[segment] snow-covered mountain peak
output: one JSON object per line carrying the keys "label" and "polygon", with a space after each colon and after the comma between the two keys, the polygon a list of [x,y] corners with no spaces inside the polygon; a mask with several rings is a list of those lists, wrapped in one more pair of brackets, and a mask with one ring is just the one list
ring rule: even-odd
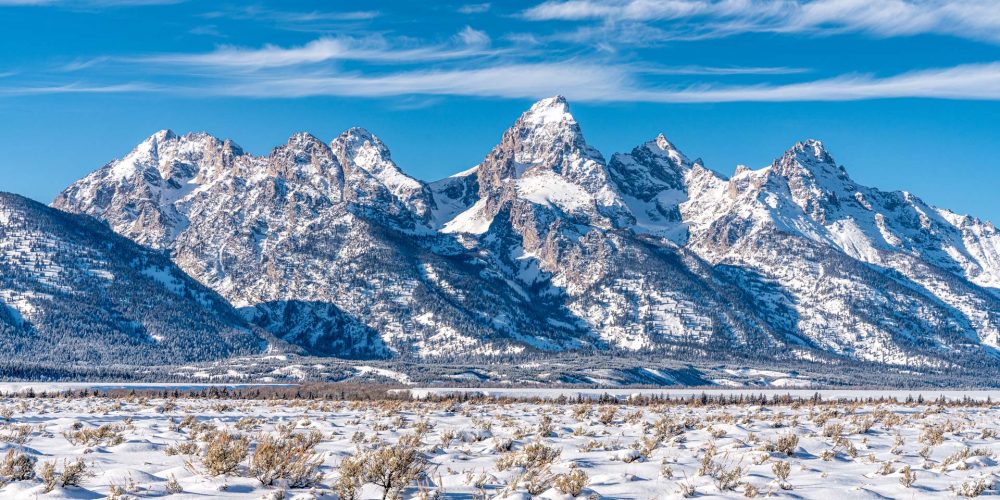
{"label": "snow-covered mountain peak", "polygon": [[319,145],[326,146],[325,142],[308,132],[302,131],[295,133],[290,136],[286,143],[288,147],[299,149],[302,148],[309,148],[319,146]]}
{"label": "snow-covered mountain peak", "polygon": [[168,140],[176,139],[177,135],[173,130],[169,129],[163,129],[156,132],[147,138],[144,142],[155,143]]}
{"label": "snow-covered mountain peak", "polygon": [[347,130],[331,141],[330,147],[342,167],[347,184],[353,192],[347,199],[368,200],[364,203],[386,204],[393,202],[377,191],[384,190],[388,192],[388,197],[399,201],[405,208],[420,219],[426,220],[433,204],[431,192],[424,183],[406,174],[392,160],[390,150],[378,136],[363,128],[355,127]]}
{"label": "snow-covered mountain peak", "polygon": [[676,146],[665,137],[663,133],[659,133],[653,141],[646,143],[646,147],[655,154],[667,157],[677,167],[687,169],[693,164]]}
{"label": "snow-covered mountain peak", "polygon": [[543,99],[535,103],[522,115],[521,120],[523,123],[538,126],[545,126],[555,124],[575,124],[576,121],[569,111],[569,104],[563,96],[555,96],[549,98]]}
{"label": "snow-covered mountain peak", "polygon": [[374,134],[363,128],[355,127],[347,130],[334,139],[330,145],[340,159],[349,167],[355,166],[370,171],[375,170],[390,169],[399,174],[404,176],[392,160],[390,152],[386,145]]}

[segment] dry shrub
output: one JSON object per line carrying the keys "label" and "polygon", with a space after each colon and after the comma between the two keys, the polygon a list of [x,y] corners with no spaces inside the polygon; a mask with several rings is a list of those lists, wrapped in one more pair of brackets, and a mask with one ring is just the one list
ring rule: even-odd
{"label": "dry shrub", "polygon": [[171,473],[165,486],[166,491],[171,494],[177,494],[183,492],[183,488],[172,473]]}
{"label": "dry shrub", "polygon": [[400,497],[402,491],[410,484],[426,473],[427,461],[417,449],[412,447],[396,445],[376,448],[346,459],[341,463],[340,474],[336,487],[341,499],[356,499],[362,485],[370,483],[383,488],[383,499]]}
{"label": "dry shrub", "polygon": [[787,456],[792,456],[799,443],[799,437],[793,433],[789,433],[778,437],[776,444],[776,451],[783,453]]}
{"label": "dry shrub", "polygon": [[52,491],[57,487],[79,486],[84,478],[94,475],[89,470],[82,458],[79,458],[75,461],[71,462],[67,460],[63,460],[63,470],[57,471],[54,462],[44,462],[41,467],[38,475],[44,482],[44,487],[43,492],[48,493]]}
{"label": "dry shrub", "polygon": [[829,438],[835,438],[839,437],[844,434],[844,426],[840,423],[827,423],[822,430],[822,436]]}
{"label": "dry shrub", "polygon": [[499,471],[504,471],[514,467],[523,467],[527,469],[539,468],[550,465],[553,462],[561,455],[561,450],[551,447],[546,446],[540,442],[534,442],[527,445],[521,450],[513,452],[509,452],[502,455],[497,459],[496,466]]}
{"label": "dry shrub", "polygon": [[246,458],[249,448],[249,440],[244,436],[229,433],[224,431],[213,433],[208,443],[205,454],[200,461],[209,475],[215,476],[232,474],[237,472],[240,463]]}
{"label": "dry shrub", "polygon": [[944,441],[944,435],[947,430],[946,425],[932,425],[924,428],[919,438],[919,442],[932,446],[941,445]]}
{"label": "dry shrub", "polygon": [[906,488],[910,488],[916,481],[916,473],[912,471],[910,465],[905,465],[899,470],[900,474],[899,481],[902,486]]}
{"label": "dry shrub", "polygon": [[992,489],[993,487],[992,481],[985,478],[975,478],[964,482],[956,488],[953,487],[955,494],[962,497],[977,497],[986,491]]}
{"label": "dry shrub", "polygon": [[742,483],[747,471],[742,467],[738,465],[730,469],[718,468],[714,476],[716,483],[716,485],[720,491],[725,491],[734,490],[738,485]]}
{"label": "dry shrub", "polygon": [[538,430],[538,435],[542,437],[549,437],[555,435],[554,431],[553,420],[551,416],[547,415],[543,415],[539,421]]}
{"label": "dry shrub", "polygon": [[92,428],[86,429],[82,428],[64,432],[64,436],[72,445],[77,446],[81,445],[90,446],[95,446],[99,445],[112,446],[123,443],[125,439],[122,433],[124,428],[118,425],[105,424],[97,428]]}
{"label": "dry shrub", "polygon": [[24,424],[9,424],[3,426],[0,430],[0,440],[6,442],[23,446],[29,441],[34,428],[30,425]]}
{"label": "dry shrub", "polygon": [[365,461],[363,457],[350,457],[343,460],[339,468],[339,477],[334,486],[339,498],[343,500],[354,500],[358,498],[361,486],[364,484],[364,475]]}
{"label": "dry shrub", "polygon": [[262,485],[271,486],[275,481],[282,480],[291,488],[303,488],[313,486],[322,479],[322,474],[319,469],[323,462],[322,457],[314,452],[315,442],[308,439],[280,438],[269,435],[263,438],[257,445],[250,462],[249,472],[260,481]]}
{"label": "dry shrub", "polygon": [[188,441],[169,446],[163,450],[167,456],[182,455],[195,455],[198,451],[198,445],[194,442]]}
{"label": "dry shrub", "polygon": [[789,462],[783,461],[777,461],[772,464],[772,472],[774,473],[776,478],[783,482],[787,481],[790,474],[791,468]]}
{"label": "dry shrub", "polygon": [[589,484],[590,479],[586,472],[579,468],[573,468],[570,472],[557,475],[553,481],[554,487],[561,492],[576,497],[580,495],[585,487]]}
{"label": "dry shrub", "polygon": [[688,480],[686,478],[685,480],[677,482],[678,490],[677,492],[681,497],[686,498],[694,497],[697,493],[696,487]]}
{"label": "dry shrub", "polygon": [[610,425],[614,420],[617,413],[617,407],[613,406],[605,406],[600,409],[598,416],[598,421],[605,425]]}
{"label": "dry shrub", "polygon": [[891,461],[886,461],[881,463],[879,467],[877,468],[876,473],[880,475],[888,475],[894,472],[893,466]]}
{"label": "dry shrub", "polygon": [[0,480],[6,482],[33,479],[35,475],[34,468],[37,459],[22,452],[17,452],[13,449],[9,449],[0,465]]}
{"label": "dry shrub", "polygon": [[517,478],[511,483],[515,489],[518,485],[523,485],[526,491],[534,497],[536,497],[551,488],[556,478],[550,471],[548,466],[527,469]]}

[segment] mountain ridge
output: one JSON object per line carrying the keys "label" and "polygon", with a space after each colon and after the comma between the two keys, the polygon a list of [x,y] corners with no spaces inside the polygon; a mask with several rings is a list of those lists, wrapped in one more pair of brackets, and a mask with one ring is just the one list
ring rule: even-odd
{"label": "mountain ridge", "polygon": [[1000,328],[1000,235],[993,224],[928,205],[908,192],[885,192],[855,183],[818,140],[798,141],[768,166],[759,169],[739,168],[728,177],[683,154],[664,134],[608,159],[588,144],[564,97],[541,100],[521,115],[477,166],[444,179],[428,183],[409,176],[392,159],[387,146],[367,129],[351,128],[329,142],[301,133],[265,156],[248,155],[231,141],[200,134],[156,133],[122,159],[114,161],[71,185],[52,206],[104,219],[119,234],[169,253],[180,268],[239,308],[246,319],[295,344],[324,355],[442,359],[465,356],[506,356],[531,351],[646,351],[710,357],[739,356],[819,360],[830,357],[896,365],[945,366],[996,363]]}

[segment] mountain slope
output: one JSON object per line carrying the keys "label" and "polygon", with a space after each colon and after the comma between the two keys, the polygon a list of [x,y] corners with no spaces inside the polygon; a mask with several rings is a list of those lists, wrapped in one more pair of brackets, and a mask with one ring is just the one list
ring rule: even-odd
{"label": "mountain slope", "polygon": [[64,213],[15,195],[0,192],[0,332],[0,341],[10,360],[99,364],[169,364],[219,359],[232,355],[256,353],[265,350],[266,342],[248,327],[230,306],[215,293],[192,280],[161,253],[140,246],[116,234],[92,218]]}

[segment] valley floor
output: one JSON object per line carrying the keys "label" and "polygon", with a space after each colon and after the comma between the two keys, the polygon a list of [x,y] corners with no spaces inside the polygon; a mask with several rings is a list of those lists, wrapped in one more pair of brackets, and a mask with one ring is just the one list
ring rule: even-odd
{"label": "valley floor", "polygon": [[884,498],[992,494],[1000,468],[996,453],[1000,450],[1000,408],[985,402],[959,404],[794,402],[789,404],[563,403],[488,400],[380,401],[169,399],[106,396],[0,399],[0,498],[122,498],[141,497],[198,498],[326,498],[382,498],[384,489],[373,483],[390,483],[389,492],[407,498],[571,498],[627,498],[771,496],[790,498]]}

